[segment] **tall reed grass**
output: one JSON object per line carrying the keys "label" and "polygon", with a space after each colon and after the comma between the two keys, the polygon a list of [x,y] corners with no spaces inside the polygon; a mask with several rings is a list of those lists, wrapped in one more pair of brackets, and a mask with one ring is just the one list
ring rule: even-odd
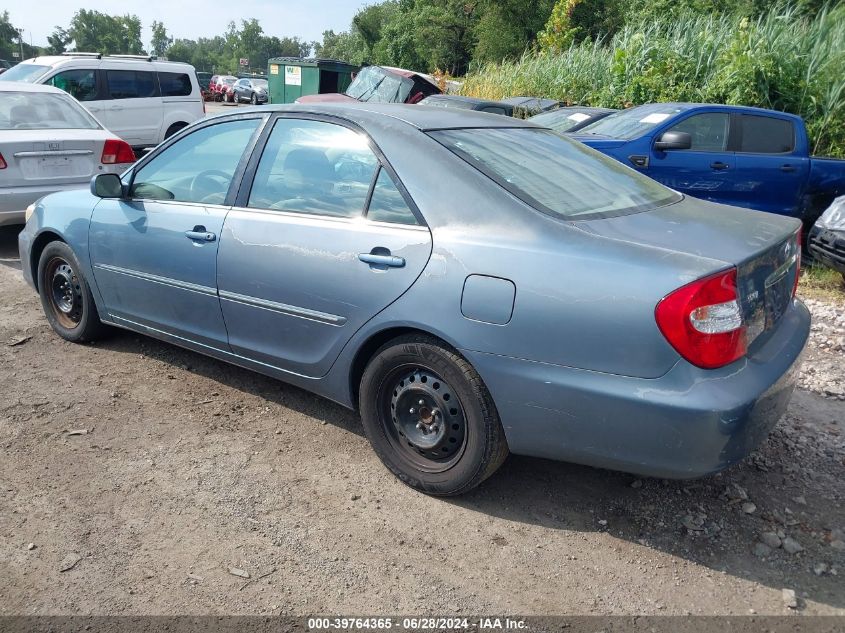
{"label": "tall reed grass", "polygon": [[465,79],[462,94],[495,99],[513,95],[528,95],[554,98],[568,103],[621,108],[649,102],[672,101],[709,102],[757,106],[799,114],[806,120],[814,153],[845,157],[845,6],[824,10],[812,19],[802,17],[794,8],[782,5],[755,19],[734,15],[686,14],[673,21],[630,24],[607,40],[582,41],[561,54],[527,53],[520,60],[474,67]]}

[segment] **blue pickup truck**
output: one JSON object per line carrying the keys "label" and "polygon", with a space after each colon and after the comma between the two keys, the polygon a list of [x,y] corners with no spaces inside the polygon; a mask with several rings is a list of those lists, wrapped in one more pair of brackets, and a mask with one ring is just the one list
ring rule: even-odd
{"label": "blue pickup truck", "polygon": [[645,105],[617,112],[579,130],[573,137],[682,193],[716,202],[796,217],[804,220],[807,230],[835,197],[845,194],[845,160],[810,157],[808,138],[803,120],[798,116],[769,110],[737,106],[681,103],[661,103]]}

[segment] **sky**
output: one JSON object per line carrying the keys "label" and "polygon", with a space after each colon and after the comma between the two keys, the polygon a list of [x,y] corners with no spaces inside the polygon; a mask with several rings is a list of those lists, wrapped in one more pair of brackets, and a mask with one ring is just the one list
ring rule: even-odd
{"label": "sky", "polygon": [[183,0],[127,0],[119,1],[83,0],[49,0],[45,3],[31,0],[12,0],[8,8],[11,23],[16,27],[24,29],[23,39],[37,46],[47,46],[47,36],[53,32],[56,26],[67,28],[75,12],[80,8],[95,10],[113,15],[133,14],[139,17],[143,23],[142,42],[149,49],[151,36],[150,25],[153,20],[162,21],[172,37],[191,39],[222,34],[231,20],[239,24],[242,19],[257,18],[266,34],[280,36],[298,36],[307,41],[320,40],[323,30],[343,31],[347,29],[356,11],[365,4],[366,0],[208,0],[200,2],[190,2]]}

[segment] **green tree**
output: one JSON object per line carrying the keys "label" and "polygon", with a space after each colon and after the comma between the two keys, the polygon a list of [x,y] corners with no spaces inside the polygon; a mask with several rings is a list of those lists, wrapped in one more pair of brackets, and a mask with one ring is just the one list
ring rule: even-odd
{"label": "green tree", "polygon": [[72,40],[72,38],[67,30],[56,25],[54,32],[48,36],[48,46],[47,51],[51,54],[58,55],[66,51],[68,46]]}
{"label": "green tree", "polygon": [[144,53],[141,38],[141,20],[135,15],[113,16],[90,10],[81,9],[73,16],[68,33],[73,40],[76,51],[99,52],[105,54],[140,54]]}
{"label": "green tree", "polygon": [[169,36],[163,22],[153,21],[151,27],[152,32],[151,47],[151,54],[157,56],[164,56],[168,48],[173,43],[173,38]]}

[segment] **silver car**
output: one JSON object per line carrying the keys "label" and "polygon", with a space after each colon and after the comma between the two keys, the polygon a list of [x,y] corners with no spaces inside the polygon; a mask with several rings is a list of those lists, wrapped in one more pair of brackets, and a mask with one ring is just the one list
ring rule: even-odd
{"label": "silver car", "polygon": [[106,173],[120,173],[136,159],[129,145],[107,130],[72,97],[60,89],[49,86],[15,82],[0,82],[0,225],[23,224],[27,207],[43,196],[61,190],[85,187],[93,176]]}
{"label": "silver car", "polygon": [[88,190],[55,194],[40,201],[19,238],[23,275],[39,292],[47,320],[68,341],[90,341],[110,325],[139,332],[287,381],[360,411],[365,433],[384,464],[406,484],[434,495],[464,493],[493,473],[509,453],[560,459],[664,477],[693,477],[723,469],[746,455],[765,437],[787,406],[809,330],[809,313],[794,294],[798,277],[800,221],[789,218],[718,205],[685,197],[586,146],[528,122],[472,111],[385,104],[311,104],[261,107],[207,119],[164,143],[122,176],[99,175]]}

